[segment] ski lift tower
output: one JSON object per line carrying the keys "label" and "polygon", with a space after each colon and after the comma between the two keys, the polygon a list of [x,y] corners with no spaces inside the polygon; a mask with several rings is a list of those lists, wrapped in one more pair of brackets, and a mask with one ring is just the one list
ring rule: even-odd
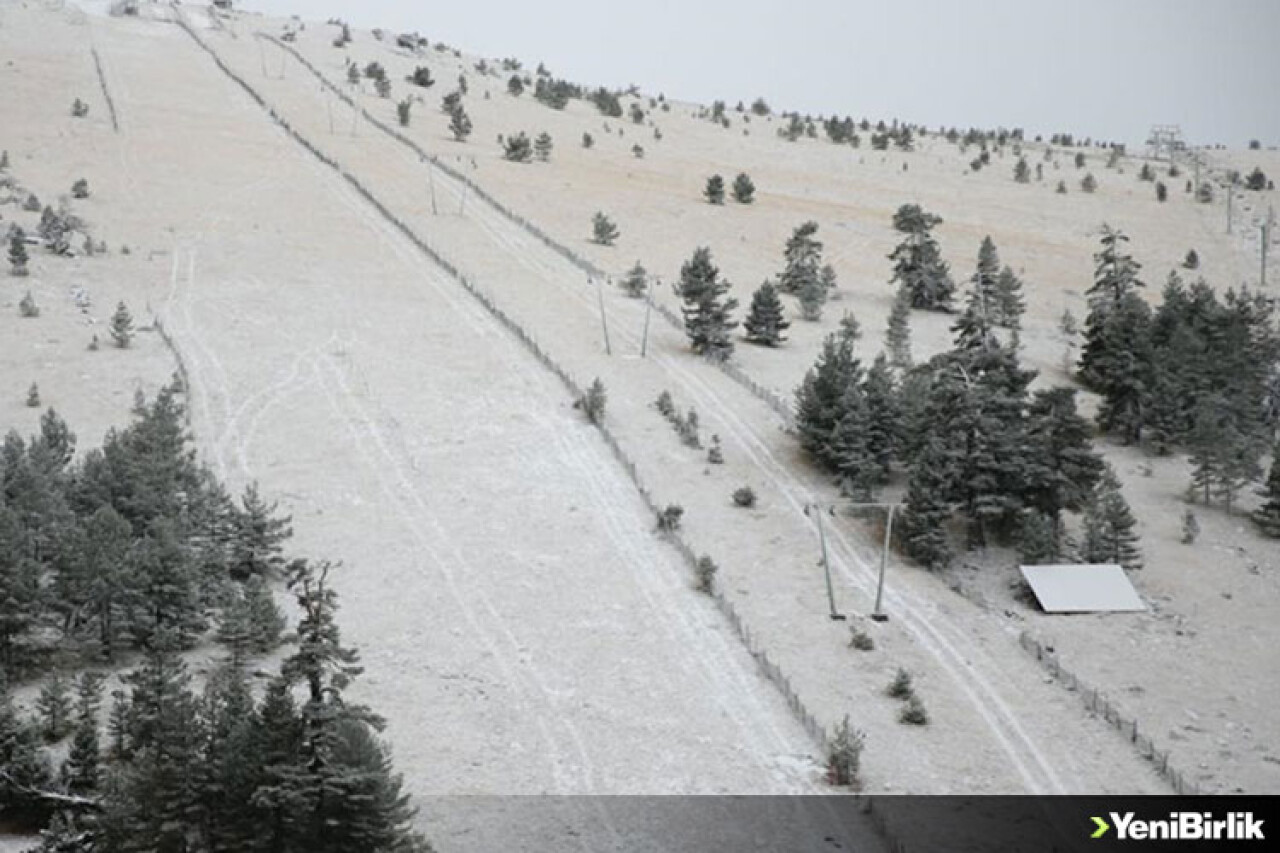
{"label": "ski lift tower", "polygon": [[1151,130],[1147,141],[1148,153],[1151,158],[1158,160],[1167,160],[1172,163],[1177,155],[1186,149],[1179,125],[1154,125]]}

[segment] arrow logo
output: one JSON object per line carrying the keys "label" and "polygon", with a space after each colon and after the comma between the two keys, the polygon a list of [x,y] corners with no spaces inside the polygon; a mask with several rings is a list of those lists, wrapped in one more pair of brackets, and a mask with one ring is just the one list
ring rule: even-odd
{"label": "arrow logo", "polygon": [[1110,828],[1109,824],[1102,818],[1095,816],[1091,818],[1093,820],[1097,827],[1090,837],[1094,839],[1098,838],[1104,835]]}

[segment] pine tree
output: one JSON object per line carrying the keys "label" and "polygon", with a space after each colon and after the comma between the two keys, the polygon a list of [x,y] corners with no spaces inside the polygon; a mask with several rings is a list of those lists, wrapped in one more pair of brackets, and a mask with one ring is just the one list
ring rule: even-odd
{"label": "pine tree", "polygon": [[[28,641],[38,628],[46,611],[46,598],[42,588],[43,566],[28,555],[30,536],[17,509],[0,505],[0,680],[5,672],[17,672],[30,665]],[[0,459],[0,472],[5,470],[4,460]]]}
{"label": "pine tree", "polygon": [[869,501],[874,499],[874,491],[881,478],[880,465],[869,445],[869,425],[870,417],[862,387],[854,381],[847,385],[840,405],[841,417],[831,434],[828,450],[841,492],[858,500]]}
{"label": "pine tree", "polygon": [[1124,296],[1119,304],[1105,313],[1092,340],[1094,347],[1091,351],[1087,341],[1082,363],[1091,355],[1091,370],[1103,399],[1098,409],[1097,422],[1104,432],[1120,434],[1127,443],[1137,443],[1142,437],[1154,384],[1153,361],[1150,344],[1151,312],[1145,301],[1132,292]]}
{"label": "pine tree", "polygon": [[1003,327],[1018,330],[1021,324],[1021,318],[1025,312],[1025,302],[1022,295],[1022,282],[1007,264],[1000,272],[996,280],[995,287],[997,310],[997,324]]}
{"label": "pine tree", "polygon": [[130,524],[110,505],[98,508],[85,522],[80,553],[74,563],[76,581],[73,593],[64,586],[61,591],[64,597],[85,608],[87,625],[96,629],[99,650],[103,658],[111,660],[125,643],[129,616],[137,601],[137,578],[133,569],[134,545]]}
{"label": "pine tree", "polygon": [[708,178],[704,191],[704,196],[711,205],[723,205],[725,197],[725,183],[723,178],[718,173]]}
{"label": "pine tree", "polygon": [[909,313],[911,305],[911,295],[905,287],[899,287],[888,320],[888,327],[885,338],[891,364],[899,371],[905,371],[910,369],[912,362],[909,319]]}
{"label": "pine tree", "polygon": [[635,266],[627,273],[622,282],[623,291],[629,296],[635,298],[641,298],[646,294],[648,287],[646,270],[638,259]]}
{"label": "pine tree", "polygon": [[278,515],[278,503],[268,504],[260,495],[256,480],[247,486],[241,500],[241,508],[235,515],[235,532],[230,570],[233,578],[242,581],[255,576],[266,578],[277,573],[284,567],[283,544],[292,536],[291,517]]}
{"label": "pine tree", "polygon": [[615,223],[603,212],[597,212],[593,218],[593,242],[605,246],[612,246],[618,237],[620,232]]}
{"label": "pine tree", "polygon": [[730,314],[738,305],[737,299],[725,298],[730,286],[729,282],[721,279],[718,268],[713,264],[710,249],[700,246],[681,268],[680,281],[676,288],[676,293],[686,305],[682,308],[686,334],[689,338],[694,352],[717,359],[725,359],[732,353],[733,343],[729,335],[738,324],[730,320]]}
{"label": "pine tree", "polygon": [[971,280],[971,286],[967,294],[965,310],[951,329],[956,336],[956,348],[963,350],[998,346],[993,330],[1000,316],[1000,303],[997,285],[999,273],[999,260],[994,243],[989,236],[984,238],[980,247],[976,271]]}
{"label": "pine tree", "polygon": [[1261,473],[1259,462],[1264,449],[1263,441],[1251,413],[1243,414],[1236,409],[1225,394],[1213,393],[1202,397],[1195,406],[1192,429],[1187,439],[1192,469],[1192,490],[1201,494],[1206,505],[1216,496],[1222,498],[1229,513],[1238,493],[1244,484],[1258,478]]}
{"label": "pine tree", "polygon": [[290,584],[303,615],[298,626],[298,650],[281,667],[285,682],[303,687],[307,699],[298,710],[299,735],[296,752],[287,762],[268,767],[268,783],[258,789],[254,799],[277,820],[283,849],[331,853],[354,850],[385,851],[426,851],[426,843],[410,829],[414,813],[401,789],[401,779],[393,774],[385,751],[374,742],[369,730],[381,727],[381,720],[363,706],[345,700],[343,693],[360,671],[357,652],[342,645],[335,619],[336,597],[327,584],[328,564],[313,567],[300,559],[290,565]]}
{"label": "pine tree", "polygon": [[128,348],[133,336],[133,322],[132,317],[125,304],[122,300],[111,318],[109,331],[118,348]]}
{"label": "pine tree", "polygon": [[0,803],[8,829],[33,831],[43,825],[49,817],[49,804],[40,796],[40,792],[49,790],[52,776],[48,762],[40,747],[40,735],[35,726],[22,719],[14,708],[6,677],[0,672],[0,766],[4,771],[0,776]]}
{"label": "pine tree", "polygon": [[1111,467],[1106,465],[1095,490],[1092,499],[1085,512],[1084,539],[1082,557],[1086,563],[1114,563],[1130,569],[1142,568],[1142,559],[1138,544],[1138,537],[1134,530],[1136,524],[1129,507],[1122,494],[1119,481]]}
{"label": "pine tree", "polygon": [[293,757],[294,749],[282,751],[269,748],[272,738],[290,739],[294,722],[292,711],[283,719],[275,718],[269,722],[280,727],[275,733],[269,733],[263,720],[265,708],[281,698],[269,686],[262,711],[256,707],[242,668],[225,662],[209,675],[201,701],[201,717],[205,730],[202,755],[201,797],[208,837],[206,844],[211,851],[265,851],[270,849],[272,817],[254,801],[254,793],[267,781],[267,768]]}
{"label": "pine tree", "polygon": [[8,257],[11,267],[11,274],[16,277],[27,276],[28,270],[29,256],[26,247],[26,235],[20,227],[15,227],[10,234],[8,252]]}
{"label": "pine tree", "polygon": [[938,444],[930,440],[922,451],[913,467],[908,484],[904,510],[902,514],[901,539],[906,554],[927,568],[934,569],[945,567],[952,558],[947,525],[952,512],[945,496],[952,488],[947,479],[947,468],[944,464],[944,452]]}
{"label": "pine tree", "polygon": [[396,103],[397,117],[400,126],[406,127],[410,126],[413,101],[412,97],[407,97]]}
{"label": "pine tree", "polygon": [[749,311],[743,325],[746,335],[746,339],[750,342],[772,347],[787,340],[782,334],[790,326],[790,322],[786,320],[782,303],[775,287],[771,282],[766,281],[753,294]]}
{"label": "pine tree", "polygon": [[538,159],[543,162],[548,162],[550,158],[553,148],[553,140],[549,133],[543,132],[536,137],[533,144],[534,151]]}
{"label": "pine tree", "polygon": [[859,782],[860,760],[866,736],[860,731],[851,728],[847,714],[844,718],[837,727],[829,749],[828,762],[828,774],[831,784],[839,786],[857,786]]}
{"label": "pine tree", "polygon": [[745,173],[739,173],[734,180],[732,187],[732,193],[735,201],[744,204],[750,204],[754,201],[755,186],[750,177]]}
{"label": "pine tree", "polygon": [[814,237],[819,227],[815,221],[807,221],[796,228],[786,244],[784,250],[785,267],[779,278],[778,285],[781,292],[797,295],[801,293],[806,284],[819,282],[819,268],[823,244]]}
{"label": "pine tree", "polygon": [[36,707],[41,719],[41,732],[46,741],[53,742],[61,741],[70,731],[72,726],[72,706],[69,694],[69,685],[64,677],[59,674],[54,674],[42,686],[36,701]]}
{"label": "pine tree", "polygon": [[1085,193],[1090,194],[1094,193],[1097,187],[1097,182],[1092,173],[1087,173],[1081,181],[1081,190]]}
{"label": "pine tree", "polygon": [[797,293],[802,318],[810,322],[818,321],[821,317],[824,306],[827,300],[828,292],[822,281],[817,275],[804,278]]}
{"label": "pine tree", "polygon": [[132,754],[129,731],[131,712],[129,696],[124,690],[113,690],[112,695],[112,703],[108,713],[107,732],[110,742],[109,756],[117,760],[128,760]]}
{"label": "pine tree", "polygon": [[1182,530],[1181,543],[1189,545],[1194,543],[1200,532],[1198,521],[1193,511],[1188,507],[1184,512],[1182,520]]}
{"label": "pine tree", "polygon": [[949,311],[955,288],[946,265],[941,259],[939,247],[931,234],[931,229],[942,222],[941,218],[926,212],[916,205],[903,205],[894,215],[894,228],[906,236],[889,257],[894,263],[894,274],[890,282],[904,288],[909,295],[911,307],[928,310]]}
{"label": "pine tree", "polygon": [[1028,165],[1025,158],[1020,157],[1015,164],[1014,173],[1014,178],[1017,183],[1028,183],[1030,178],[1030,173]]}
{"label": "pine tree", "polygon": [[203,803],[200,783],[204,776],[201,751],[203,735],[197,700],[190,688],[191,678],[186,665],[176,653],[177,643],[165,628],[156,634],[142,666],[124,678],[131,690],[127,728],[132,758],[124,771],[119,790],[108,798],[105,820],[128,829],[131,843],[147,850],[187,850],[195,827],[202,825]]}
{"label": "pine tree", "polygon": [[504,142],[504,158],[512,162],[529,163],[533,156],[533,146],[527,135],[523,131],[507,137]]}
{"label": "pine tree", "polygon": [[1061,537],[1061,513],[1065,511],[1080,512],[1090,500],[1104,470],[1104,462],[1091,447],[1088,423],[1078,414],[1074,389],[1060,387],[1037,390],[1028,409],[1027,435],[1029,468],[1023,491],[1028,504],[1049,521],[1055,542]]}
{"label": "pine tree", "polygon": [[1264,487],[1258,492],[1265,502],[1253,513],[1253,520],[1265,536],[1272,538],[1280,538],[1280,465],[1276,461],[1280,456],[1273,451],[1273,460]]}
{"label": "pine tree", "polygon": [[825,338],[820,355],[796,391],[796,424],[802,447],[826,467],[834,471],[838,462],[831,447],[835,429],[845,415],[846,392],[849,386],[860,384],[862,380],[862,366],[853,354],[853,339],[847,335],[835,333]]}
{"label": "pine tree", "polygon": [[465,141],[472,131],[472,122],[463,107],[459,103],[450,113],[450,121],[449,128],[456,140],[461,142]]}
{"label": "pine tree", "polygon": [[207,625],[196,568],[186,547],[177,523],[167,518],[160,518],[150,524],[143,538],[136,546],[136,570],[138,574],[138,607],[132,614],[130,629],[137,645],[144,647],[154,643],[161,632],[180,648],[191,647]]}
{"label": "pine tree", "polygon": [[893,462],[899,451],[902,437],[903,423],[901,405],[893,371],[885,355],[882,351],[877,356],[868,370],[862,388],[867,410],[866,439],[867,450],[875,466],[876,483],[881,484],[888,482]]}
{"label": "pine tree", "polygon": [[1053,564],[1060,558],[1059,535],[1054,524],[1045,514],[1033,509],[1024,512],[1018,536],[1018,549],[1020,564],[1025,565],[1038,565]]}
{"label": "pine tree", "polygon": [[514,74],[509,78],[507,87],[508,93],[513,96],[518,97],[522,95],[525,87],[523,81],[518,74]]}
{"label": "pine tree", "polygon": [[76,724],[72,743],[63,770],[64,783],[70,793],[78,795],[90,794],[98,789],[102,774],[98,719],[101,702],[102,677],[93,672],[86,672],[81,675],[77,688]]}

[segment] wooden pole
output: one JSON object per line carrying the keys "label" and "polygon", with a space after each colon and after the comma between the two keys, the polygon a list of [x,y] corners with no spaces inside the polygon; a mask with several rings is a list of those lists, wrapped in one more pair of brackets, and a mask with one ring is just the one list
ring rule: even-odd
{"label": "wooden pole", "polygon": [[606,350],[606,355],[611,355],[611,348],[603,295],[603,278],[599,278],[597,282],[598,300],[601,319]]}
{"label": "wooden pole", "polygon": [[812,508],[816,518],[821,548],[821,558],[820,563],[824,572],[825,585],[829,606],[829,617],[834,621],[841,621],[846,618],[843,614],[839,613],[835,604],[833,587],[830,574],[829,560],[824,527],[822,518],[823,508],[820,504],[814,503],[805,506],[806,515]]}
{"label": "wooden pole", "polygon": [[870,618],[875,621],[886,621],[888,617],[882,609],[883,590],[887,566],[887,561],[891,543],[893,521],[897,503],[888,506],[888,513],[885,532],[880,569],[877,584],[877,589],[874,609]]}
{"label": "wooden pole", "polygon": [[[653,292],[655,284],[649,285],[648,290],[641,347],[641,357],[644,358],[647,354],[647,338],[650,322],[650,317],[653,305]],[[655,279],[656,284],[661,280]]]}
{"label": "wooden pole", "polygon": [[438,215],[438,213],[434,183],[434,163],[429,161],[429,176],[430,192],[433,215]]}

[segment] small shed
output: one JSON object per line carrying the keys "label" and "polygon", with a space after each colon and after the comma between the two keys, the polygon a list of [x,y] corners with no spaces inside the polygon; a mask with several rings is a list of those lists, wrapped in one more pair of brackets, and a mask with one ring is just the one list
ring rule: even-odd
{"label": "small shed", "polygon": [[1066,565],[1038,565],[1020,566],[1020,570],[1045,612],[1054,613],[1118,612],[1141,612],[1147,609],[1120,565],[1111,564],[1070,564]]}

